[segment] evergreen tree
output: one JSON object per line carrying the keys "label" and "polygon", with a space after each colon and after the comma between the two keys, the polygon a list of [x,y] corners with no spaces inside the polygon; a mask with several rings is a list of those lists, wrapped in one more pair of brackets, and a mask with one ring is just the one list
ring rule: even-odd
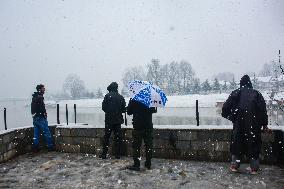
{"label": "evergreen tree", "polygon": [[221,88],[220,85],[220,84],[217,78],[215,78],[214,81],[212,88],[213,88],[214,92],[219,92]]}
{"label": "evergreen tree", "polygon": [[96,93],[96,98],[103,98],[104,96],[101,89],[99,87]]}
{"label": "evergreen tree", "polygon": [[237,85],[234,78],[233,79],[230,83],[229,89],[232,90],[233,90],[237,89]]}
{"label": "evergreen tree", "polygon": [[223,86],[222,89],[225,93],[228,89],[227,82],[227,81],[226,80]]}
{"label": "evergreen tree", "polygon": [[194,79],[194,82],[192,92],[195,94],[199,94],[201,90],[200,81],[199,79]]}
{"label": "evergreen tree", "polygon": [[207,78],[202,84],[202,91],[206,93],[210,92],[212,88],[211,87],[209,82]]}

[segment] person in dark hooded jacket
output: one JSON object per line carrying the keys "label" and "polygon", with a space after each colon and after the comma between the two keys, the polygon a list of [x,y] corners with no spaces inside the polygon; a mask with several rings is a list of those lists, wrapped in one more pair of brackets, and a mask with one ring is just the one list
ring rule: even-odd
{"label": "person in dark hooded jacket", "polygon": [[105,133],[104,137],[103,150],[101,155],[100,156],[101,158],[106,159],[106,156],[108,151],[109,141],[112,131],[114,132],[115,144],[115,156],[118,160],[120,157],[121,133],[121,124],[124,122],[122,114],[126,112],[125,111],[126,103],[124,97],[118,93],[118,85],[116,82],[112,82],[107,88],[107,89],[110,93],[106,94],[102,103],[102,109],[105,113]]}
{"label": "person in dark hooded jacket", "polygon": [[37,152],[41,149],[39,149],[39,145],[40,131],[42,131],[45,139],[48,145],[48,149],[49,151],[53,151],[54,149],[54,145],[52,141],[52,136],[48,127],[47,114],[44,102],[44,98],[43,96],[45,92],[45,86],[41,84],[36,87],[37,92],[34,93],[32,98],[31,107],[31,113],[33,117],[34,132],[33,145],[33,151]]}
{"label": "person in dark hooded jacket", "polygon": [[261,140],[261,128],[263,127],[264,130],[268,130],[267,126],[268,124],[268,119],[265,100],[259,91],[253,89],[251,81],[248,75],[244,75],[240,81],[240,88],[232,92],[229,97],[224,104],[222,110],[222,116],[232,121],[233,123],[233,128],[232,132],[231,139],[230,151],[232,155],[232,160],[230,168],[232,172],[237,172],[240,166],[240,162],[243,155],[245,155],[250,161],[250,166],[248,170],[251,174],[255,174],[259,169],[259,156],[261,148],[262,141]]}

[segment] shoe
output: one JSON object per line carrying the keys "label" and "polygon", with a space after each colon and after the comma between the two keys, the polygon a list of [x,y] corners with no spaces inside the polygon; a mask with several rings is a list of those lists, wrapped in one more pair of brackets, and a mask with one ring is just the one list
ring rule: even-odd
{"label": "shoe", "polygon": [[235,165],[231,165],[229,168],[231,172],[235,173],[238,172],[238,167]]}
{"label": "shoe", "polygon": [[133,165],[125,167],[130,170],[136,171],[140,171],[140,167]]}
{"label": "shoe", "polygon": [[251,167],[247,167],[246,170],[249,174],[254,175],[258,174],[259,173],[259,169],[252,169]]}
{"label": "shoe", "polygon": [[145,161],[145,166],[149,171],[151,168],[151,161]]}
{"label": "shoe", "polygon": [[105,155],[104,153],[100,155],[99,158],[104,159],[106,159],[106,153]]}

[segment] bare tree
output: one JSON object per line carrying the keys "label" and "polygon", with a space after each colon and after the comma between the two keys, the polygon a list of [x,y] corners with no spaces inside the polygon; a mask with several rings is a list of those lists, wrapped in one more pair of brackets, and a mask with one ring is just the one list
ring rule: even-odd
{"label": "bare tree", "polygon": [[82,97],[85,91],[85,86],[84,81],[82,81],[78,75],[74,74],[69,74],[65,80],[65,84],[64,82],[63,87],[64,92],[68,93],[71,97],[71,98],[76,99]]}
{"label": "bare tree", "polygon": [[155,84],[159,86],[161,83],[161,69],[160,64],[158,59],[152,59],[150,64],[147,65],[147,79]]}
{"label": "bare tree", "polygon": [[136,66],[138,67],[133,67],[126,69],[126,70],[123,75],[122,82],[123,80],[123,88],[122,88],[125,92],[126,90],[129,82],[135,80],[146,80],[146,76],[144,68],[140,66]]}
{"label": "bare tree", "polygon": [[183,92],[181,93],[185,94],[189,92],[189,88],[194,82],[194,78],[195,74],[191,65],[191,64],[185,61],[181,61],[179,65],[179,70],[181,78],[180,77],[181,81],[181,82],[183,86],[182,91],[179,92]]}

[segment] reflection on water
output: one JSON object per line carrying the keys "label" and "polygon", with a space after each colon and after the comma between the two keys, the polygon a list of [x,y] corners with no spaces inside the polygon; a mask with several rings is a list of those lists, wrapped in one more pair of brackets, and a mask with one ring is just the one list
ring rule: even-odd
{"label": "reflection on water", "polygon": [[[32,125],[32,118],[30,112],[29,101],[9,101],[7,102],[0,102],[1,111],[0,120],[1,118],[0,126],[0,130],[4,129],[3,111],[4,107],[7,107],[7,122],[8,128],[13,128],[25,126]],[[156,125],[196,125],[195,108],[158,108],[158,113],[153,115],[153,123]],[[104,125],[104,112],[99,108],[83,108],[77,107],[77,122],[84,123],[95,125]],[[231,122],[221,117],[220,112],[217,108],[199,108],[200,118],[200,125],[230,125]],[[276,125],[276,121],[280,125],[284,125],[284,115],[282,111],[269,112],[269,125]],[[52,107],[47,109],[49,124],[56,123],[56,108]],[[60,123],[66,123],[65,107],[60,107]],[[74,112],[73,107],[69,107],[69,123],[74,122]],[[127,116],[128,125],[131,125],[131,116]]]}

